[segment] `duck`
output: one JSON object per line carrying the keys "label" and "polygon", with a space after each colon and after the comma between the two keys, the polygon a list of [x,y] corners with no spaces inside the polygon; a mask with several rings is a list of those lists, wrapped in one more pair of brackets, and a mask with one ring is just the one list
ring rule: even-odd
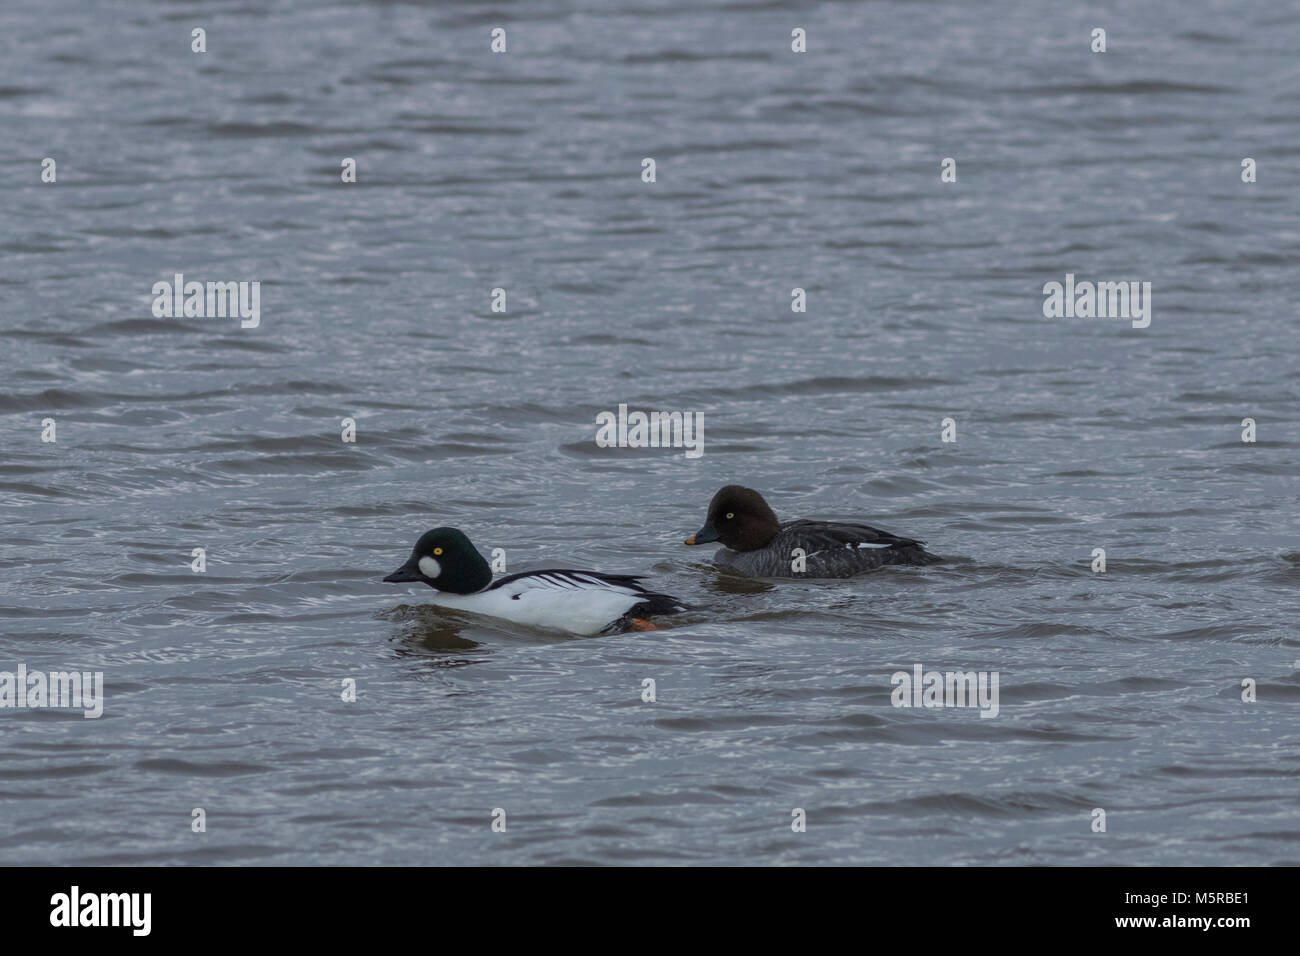
{"label": "duck", "polygon": [[462,531],[450,526],[431,529],[419,537],[406,563],[382,579],[389,583],[424,583],[437,592],[432,604],[502,619],[519,624],[584,635],[607,634],[658,629],[649,617],[686,611],[688,605],[669,595],[651,592],[639,583],[643,576],[607,574],[588,570],[546,569],[514,574],[494,580],[489,564]]}
{"label": "duck", "polygon": [[711,499],[704,526],[684,541],[689,546],[718,542],[724,546],[714,556],[715,563],[751,577],[790,578],[845,578],[889,564],[930,565],[944,559],[926,550],[922,541],[906,538],[857,522],[795,520],[782,523],[758,491],[738,485],[723,486]]}

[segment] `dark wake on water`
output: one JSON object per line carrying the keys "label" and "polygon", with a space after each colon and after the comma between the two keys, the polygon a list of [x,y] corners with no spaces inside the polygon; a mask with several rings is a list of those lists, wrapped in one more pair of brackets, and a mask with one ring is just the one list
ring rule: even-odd
{"label": "dark wake on water", "polygon": [[[1147,3],[1110,17],[1108,52],[1091,53],[1087,12],[1013,1],[995,18],[974,4],[651,4],[631,10],[545,0],[503,13],[476,5],[235,3],[206,14],[207,53],[190,52],[194,10],[15,1],[0,9],[0,153],[5,163],[0,296],[1,670],[103,672],[104,715],[48,707],[1,708],[0,863],[437,864],[1300,864],[1300,551],[1296,539],[1300,337],[1294,331],[1300,141],[1294,52],[1300,12],[1271,6]],[[635,574],[696,607],[653,632],[578,639],[420,605],[425,595],[381,583],[422,531],[442,524],[507,553],[510,572],[557,565]],[[699,526],[713,491],[732,482],[760,489],[781,518],[857,519],[920,540],[949,561],[832,581],[754,581],[723,574],[681,540]],[[1151,282],[1152,323],[1043,316],[1043,285],[1066,278]],[[598,447],[596,416],[623,405],[703,414],[704,449]],[[153,314],[153,285],[178,273],[202,282],[260,282],[260,322]],[[892,677],[914,669],[999,674],[1000,709],[894,707]],[[508,53],[489,52],[494,26],[508,29]],[[793,27],[807,29],[808,53],[790,52]]]}

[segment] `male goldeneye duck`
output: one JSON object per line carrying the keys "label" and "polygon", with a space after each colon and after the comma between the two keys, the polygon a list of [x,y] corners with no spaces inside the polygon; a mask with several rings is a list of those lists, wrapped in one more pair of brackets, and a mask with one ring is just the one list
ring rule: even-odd
{"label": "male goldeneye duck", "polygon": [[704,526],[684,542],[689,546],[719,541],[724,547],[713,557],[715,562],[753,577],[795,577],[836,578],[847,577],[888,564],[927,565],[944,559],[925,550],[922,541],[900,537],[863,524],[832,521],[797,520],[781,523],[758,492],[735,484],[720,488],[711,501]]}
{"label": "male goldeneye duck", "polygon": [[493,581],[490,566],[462,531],[447,526],[428,531],[420,537],[405,565],[382,580],[393,583],[424,582],[437,592],[433,604],[499,618],[526,625],[556,629],[584,635],[655,629],[648,616],[683,611],[687,606],[671,596],[648,591],[639,584],[640,576],[603,574],[595,571],[543,570],[515,574]]}

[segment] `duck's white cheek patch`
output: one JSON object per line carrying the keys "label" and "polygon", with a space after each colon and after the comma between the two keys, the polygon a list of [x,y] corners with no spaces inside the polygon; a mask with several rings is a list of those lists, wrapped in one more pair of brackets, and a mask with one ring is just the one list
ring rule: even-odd
{"label": "duck's white cheek patch", "polygon": [[424,556],[418,562],[418,567],[422,574],[431,579],[437,578],[441,572],[440,564],[436,560],[428,556]]}

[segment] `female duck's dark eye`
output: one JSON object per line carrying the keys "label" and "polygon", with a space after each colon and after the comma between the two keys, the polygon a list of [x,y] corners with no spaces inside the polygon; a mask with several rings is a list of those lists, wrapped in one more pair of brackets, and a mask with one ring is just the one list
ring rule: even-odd
{"label": "female duck's dark eye", "polygon": [[734,518],[734,513],[727,513],[725,516],[726,520],[730,520]]}

